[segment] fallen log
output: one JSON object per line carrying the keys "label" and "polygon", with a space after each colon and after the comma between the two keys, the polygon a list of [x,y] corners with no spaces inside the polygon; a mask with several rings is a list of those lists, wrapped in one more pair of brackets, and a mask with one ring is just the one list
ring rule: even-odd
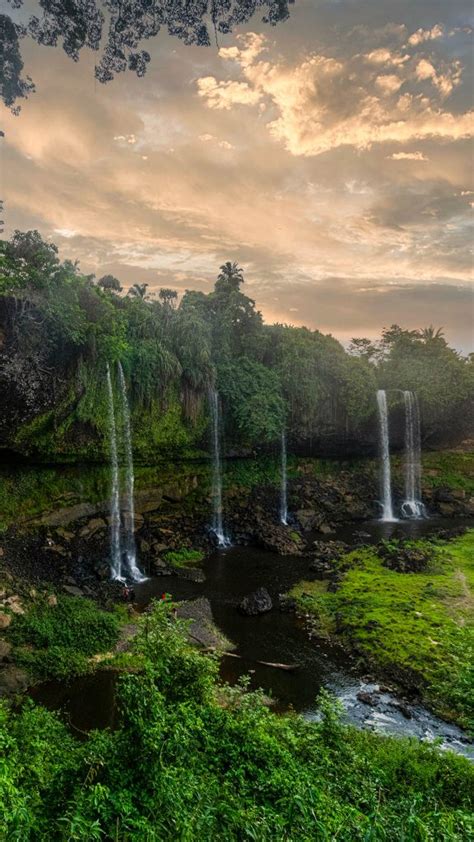
{"label": "fallen log", "polygon": [[299,668],[299,664],[289,664],[269,662],[261,660],[259,660],[255,663],[277,669],[288,671],[293,671]]}

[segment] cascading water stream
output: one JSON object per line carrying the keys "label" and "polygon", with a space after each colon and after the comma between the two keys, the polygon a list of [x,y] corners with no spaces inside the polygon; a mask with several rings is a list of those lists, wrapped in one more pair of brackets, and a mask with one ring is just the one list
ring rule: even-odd
{"label": "cascading water stream", "polygon": [[119,485],[119,475],[117,449],[117,440],[114,405],[113,390],[109,364],[107,362],[106,372],[108,399],[109,429],[109,439],[111,474],[110,511],[111,557],[111,575],[114,580],[122,580],[122,564],[120,530],[120,508]]}
{"label": "cascading water stream", "polygon": [[288,525],[287,485],[287,459],[286,436],[284,431],[282,431],[281,438],[281,477],[280,500],[280,521],[282,525]]}
{"label": "cascading water stream", "polygon": [[388,411],[386,394],[385,390],[377,390],[377,401],[379,418],[380,440],[381,472],[381,495],[382,515],[381,520],[385,522],[392,522],[396,521],[393,512],[393,508],[391,486],[391,468],[390,459],[389,436]]}
{"label": "cascading water stream", "polygon": [[222,477],[220,451],[219,397],[216,390],[211,390],[209,394],[209,398],[212,426],[212,484],[213,518],[212,529],[217,539],[218,546],[223,547],[230,546],[230,542],[224,532],[223,526],[222,507]]}
{"label": "cascading water stream", "polygon": [[417,396],[414,392],[404,390],[405,418],[405,498],[401,507],[402,514],[407,518],[418,519],[426,516],[426,510],[422,502],[421,485],[421,446],[419,406]]}
{"label": "cascading water stream", "polygon": [[137,565],[137,558],[136,545],[134,533],[135,521],[133,455],[131,433],[130,412],[125,379],[121,363],[118,361],[118,369],[122,409],[123,438],[125,461],[125,514],[123,518],[124,528],[124,550],[127,569],[131,579],[135,582],[140,582],[146,580]]}

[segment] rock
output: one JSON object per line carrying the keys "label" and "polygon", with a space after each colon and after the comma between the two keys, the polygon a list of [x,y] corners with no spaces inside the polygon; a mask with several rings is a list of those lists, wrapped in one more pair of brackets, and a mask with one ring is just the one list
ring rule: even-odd
{"label": "rock", "polygon": [[144,539],[141,539],[140,544],[140,551],[143,553],[147,553],[149,552],[151,548],[149,542]]}
{"label": "rock", "polygon": [[389,701],[389,705],[400,712],[406,719],[412,719],[412,713],[408,705],[401,701],[396,700]]}
{"label": "rock", "polygon": [[0,547],[0,557],[3,557],[5,553],[4,548]]}
{"label": "rock", "polygon": [[47,598],[47,604],[51,607],[56,607],[58,603],[58,602],[57,598],[55,594],[50,594]]}
{"label": "rock", "polygon": [[73,596],[80,596],[82,597],[84,595],[82,589],[77,586],[69,585],[63,585],[63,590]]}
{"label": "rock", "polygon": [[356,695],[358,700],[365,704],[373,707],[378,705],[379,699],[376,694],[361,690]]}
{"label": "rock", "polygon": [[327,523],[323,523],[319,525],[318,530],[320,533],[325,534],[332,534],[336,531]]}
{"label": "rock", "polygon": [[333,565],[329,561],[325,561],[320,559],[316,559],[310,564],[309,569],[315,573],[315,578],[319,580],[323,580],[329,577],[333,570]]}
{"label": "rock", "polygon": [[0,661],[6,660],[10,654],[12,646],[9,642],[1,638],[0,639]]}
{"label": "rock", "polygon": [[52,513],[42,515],[38,520],[33,522],[53,526],[62,526],[67,525],[76,521],[95,514],[104,508],[104,504],[94,505],[86,503],[82,503],[68,508],[60,509]]}
{"label": "rock", "polygon": [[0,612],[0,630],[3,630],[9,627],[11,623],[12,619],[11,615],[3,612]]}
{"label": "rock", "polygon": [[188,630],[188,634],[191,643],[206,648],[220,650],[233,648],[233,644],[228,641],[215,625],[213,619],[211,606],[208,599],[202,597],[195,600],[183,603],[177,608],[177,616],[181,619],[192,620]]}
{"label": "rock", "polygon": [[282,613],[296,613],[297,607],[297,603],[295,599],[286,595],[280,595],[280,603],[279,608]]}
{"label": "rock", "polygon": [[94,569],[97,577],[103,581],[107,580],[110,576],[110,564],[100,559],[94,566]]}
{"label": "rock", "polygon": [[27,673],[20,668],[13,665],[2,668],[0,671],[0,697],[12,695],[23,692],[28,687],[29,679]]}
{"label": "rock", "polygon": [[299,523],[301,527],[304,531],[309,531],[315,527],[318,516],[314,509],[299,509],[296,513],[296,518]]}
{"label": "rock", "polygon": [[440,502],[437,506],[438,510],[440,514],[446,517],[453,516],[456,512],[456,505],[453,503],[448,503]]}
{"label": "rock", "polygon": [[273,606],[271,598],[266,588],[261,587],[252,593],[244,597],[239,605],[239,609],[242,614],[249,616],[257,615],[271,610]]}
{"label": "rock", "polygon": [[89,539],[98,532],[107,528],[106,522],[101,518],[93,518],[84,526],[82,528],[79,533],[79,537]]}
{"label": "rock", "polygon": [[23,614],[25,613],[20,597],[16,594],[11,596],[5,600],[5,605],[9,607],[10,611],[14,614]]}
{"label": "rock", "polygon": [[58,544],[48,542],[48,544],[42,549],[48,552],[66,557],[68,556],[68,552],[65,548]]}
{"label": "rock", "polygon": [[425,570],[432,556],[431,552],[416,547],[412,548],[403,544],[393,546],[382,543],[378,547],[379,555],[382,557],[384,566],[399,573],[414,573],[421,572]]}
{"label": "rock", "polygon": [[65,529],[61,527],[56,530],[56,531],[59,536],[64,540],[68,542],[74,539],[75,535],[74,533]]}

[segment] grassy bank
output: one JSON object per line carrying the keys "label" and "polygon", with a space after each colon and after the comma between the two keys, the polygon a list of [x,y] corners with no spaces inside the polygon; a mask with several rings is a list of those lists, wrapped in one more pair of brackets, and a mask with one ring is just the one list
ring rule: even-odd
{"label": "grassy bank", "polygon": [[462,842],[473,831],[472,816],[473,767],[464,759],[417,742],[386,738],[340,725],[335,707],[326,696],[321,697],[322,722],[310,723],[295,715],[277,717],[265,707],[261,695],[218,686],[216,659],[198,653],[186,643],[184,625],[170,616],[168,605],[158,605],[135,640],[135,649],[146,661],[142,674],[123,676],[118,683],[119,724],[114,732],[93,732],[86,741],[77,742],[56,715],[27,703],[19,711],[0,706],[0,742],[3,760],[0,795],[4,808],[0,824],[0,837],[15,840],[102,840],[154,842],[161,840],[302,840],[393,840],[449,840]]}
{"label": "grassy bank", "polygon": [[291,592],[302,611],[309,614],[319,632],[340,641],[355,652],[374,669],[420,691],[424,699],[441,714],[457,721],[465,727],[474,728],[474,598],[474,530],[449,543],[412,542],[408,547],[425,553],[428,560],[426,568],[414,573],[399,572],[386,566],[386,561],[375,548],[363,548],[350,553],[337,562],[338,578],[337,590],[330,592],[326,581],[301,582]]}

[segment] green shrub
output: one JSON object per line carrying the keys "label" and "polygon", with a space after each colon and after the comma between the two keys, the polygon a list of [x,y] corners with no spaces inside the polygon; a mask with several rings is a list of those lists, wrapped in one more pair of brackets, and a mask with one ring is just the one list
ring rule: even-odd
{"label": "green shrub", "polygon": [[81,674],[88,670],[88,658],[97,653],[109,650],[118,641],[120,622],[119,614],[103,611],[92,601],[79,597],[60,596],[56,606],[51,606],[42,600],[35,603],[25,615],[16,615],[7,633],[8,637],[15,647],[15,658],[17,662],[29,668],[35,676],[43,678],[49,676],[60,678],[70,675]]}
{"label": "green shrub", "polygon": [[192,564],[197,564],[204,560],[205,555],[202,551],[183,548],[177,551],[169,551],[165,553],[163,557],[166,562],[176,567],[186,566]]}

